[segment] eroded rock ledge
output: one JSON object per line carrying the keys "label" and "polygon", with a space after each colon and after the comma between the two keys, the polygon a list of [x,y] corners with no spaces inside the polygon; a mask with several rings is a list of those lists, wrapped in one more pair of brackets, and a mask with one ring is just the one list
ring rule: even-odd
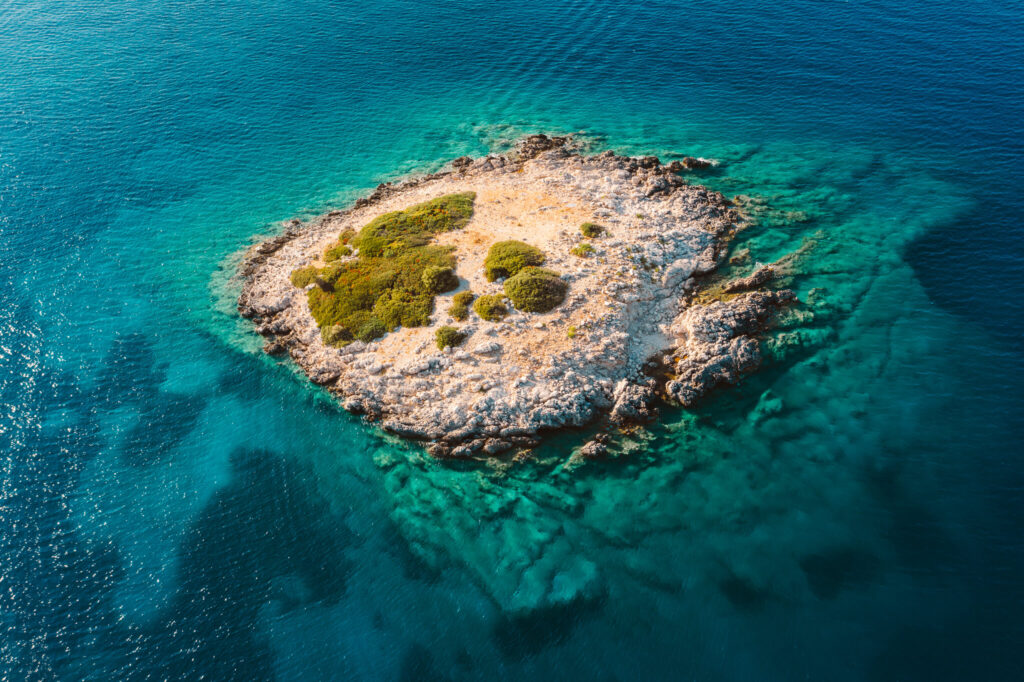
{"label": "eroded rock ledge", "polygon": [[[732,290],[748,292],[706,305],[691,305],[700,277],[713,271],[726,256],[726,242],[742,217],[721,194],[690,184],[676,173],[705,164],[674,162],[663,166],[656,157],[628,158],[606,152],[588,157],[578,152],[572,139],[539,135],[522,138],[510,154],[454,160],[448,170],[381,186],[347,210],[328,213],[304,224],[293,221],[283,234],[250,248],[239,269],[244,281],[238,308],[267,339],[266,352],[288,353],[315,383],[325,386],[350,411],[366,415],[390,432],[427,442],[436,456],[473,456],[533,446],[542,431],[586,424],[602,417],[618,423],[650,419],[656,391],[689,406],[717,384],[735,381],[760,363],[758,335],[777,308],[795,299],[792,292],[747,291],[769,282],[771,273],[757,273],[736,283]],[[308,307],[306,292],[289,281],[291,271],[314,262],[344,229],[358,229],[377,216],[446,194],[475,191],[474,216],[464,228],[440,235],[436,242],[455,246],[460,290],[501,294],[501,283],[486,282],[481,264],[491,243],[516,239],[540,247],[570,286],[564,304],[543,315],[516,311],[497,324],[474,316],[460,324],[448,315],[453,293],[437,296],[430,326],[399,329],[369,344],[357,341],[339,349],[325,344]],[[455,324],[467,337],[461,346],[438,351],[433,339],[436,328]],[[664,363],[664,386],[649,378],[650,359]],[[605,232],[589,240],[579,233],[584,222],[599,223]],[[594,248],[586,257],[571,253],[583,241]]]}

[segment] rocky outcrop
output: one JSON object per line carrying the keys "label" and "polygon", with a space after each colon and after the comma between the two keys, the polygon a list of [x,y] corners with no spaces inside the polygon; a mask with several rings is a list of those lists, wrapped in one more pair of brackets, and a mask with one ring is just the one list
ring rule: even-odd
{"label": "rocky outcrop", "polygon": [[638,423],[651,420],[656,416],[657,412],[653,405],[655,397],[654,384],[653,380],[644,383],[634,382],[623,379],[616,385],[613,395],[613,404],[609,414],[609,420],[614,424],[620,424]]}
{"label": "rocky outcrop", "polygon": [[566,150],[572,147],[573,142],[571,137],[566,136],[562,137],[556,136],[552,137],[542,134],[524,136],[517,142],[513,156],[520,162],[535,158],[542,153],[551,150]]}
{"label": "rocky outcrop", "polygon": [[676,173],[686,170],[704,170],[716,164],[711,160],[689,156],[685,156],[682,160],[673,161],[665,167],[671,172]]}
{"label": "rocky outcrop", "polygon": [[[347,409],[377,422],[387,431],[424,442],[435,456],[483,456],[536,445],[541,432],[605,419],[620,425],[653,419],[657,384],[644,373],[649,358],[666,350],[675,375],[665,393],[687,406],[717,384],[734,380],[758,364],[757,332],[789,294],[748,293],[731,301],[686,309],[699,286],[695,276],[714,271],[726,256],[725,240],[741,217],[722,194],[686,183],[656,157],[622,157],[609,152],[588,156],[580,154],[571,138],[536,135],[522,139],[511,153],[480,158],[460,157],[441,172],[381,185],[347,210],[333,211],[304,224],[291,222],[282,234],[250,248],[239,269],[243,282],[238,309],[266,339],[266,352],[287,355],[316,383],[327,388]],[[355,342],[339,349],[325,344],[310,313],[305,292],[288,281],[292,270],[314,263],[343,230],[358,229],[378,215],[453,192],[476,191],[475,217],[464,228],[439,238],[454,247],[461,289],[472,289],[476,294],[501,293],[501,284],[483,278],[482,251],[492,242],[513,237],[540,247],[568,285],[566,301],[550,313],[532,314],[510,308],[510,315],[496,324],[475,317],[459,323],[447,315],[451,296],[438,296],[430,326],[397,330],[369,344]],[[578,257],[571,252],[583,239],[578,228],[582,222],[599,222],[605,233],[590,241],[594,250],[590,257]],[[437,325],[456,325],[466,340],[461,346],[438,351],[433,336]],[[745,289],[761,284],[747,277]],[[589,448],[596,457],[602,442]]]}
{"label": "rocky outcrop", "polygon": [[592,439],[583,445],[578,452],[579,456],[585,459],[597,459],[605,456],[608,452],[608,444],[611,440],[610,435],[603,433],[599,433]]}
{"label": "rocky outcrop", "polygon": [[713,388],[724,383],[735,383],[745,374],[757,368],[761,361],[760,345],[755,335],[763,329],[778,308],[795,301],[795,294],[788,290],[774,292],[752,292],[737,297],[727,302],[722,301],[690,307],[677,318],[672,330],[684,340],[672,358],[676,378],[666,383],[665,391],[668,396],[686,406],[691,405]]}
{"label": "rocky outcrop", "polygon": [[709,159],[697,158],[689,156],[685,156],[681,161],[683,167],[689,170],[703,170],[712,166],[713,164]]}
{"label": "rocky outcrop", "polygon": [[724,293],[736,293],[753,290],[761,287],[772,281],[776,275],[775,268],[771,265],[767,265],[758,268],[749,276],[728,282],[723,288]]}

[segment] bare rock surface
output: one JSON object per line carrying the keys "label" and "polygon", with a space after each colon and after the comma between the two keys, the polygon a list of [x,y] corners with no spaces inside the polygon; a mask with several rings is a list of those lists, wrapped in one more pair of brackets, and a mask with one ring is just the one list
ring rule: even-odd
{"label": "bare rock surface", "polygon": [[754,335],[764,327],[775,310],[795,300],[793,292],[784,290],[777,292],[749,292],[727,302],[720,301],[688,308],[676,319],[673,329],[682,341],[672,357],[676,378],[666,383],[665,392],[683,405],[691,405],[708,391],[719,384],[736,382],[742,375],[756,369],[761,361],[760,344]]}
{"label": "bare rock surface", "polygon": [[[654,157],[629,158],[606,152],[588,157],[577,152],[571,139],[536,135],[522,139],[511,153],[480,158],[460,157],[442,172],[383,185],[345,211],[333,211],[302,225],[293,220],[282,234],[250,248],[239,269],[244,282],[238,308],[267,339],[267,353],[288,353],[315,383],[325,386],[347,409],[377,421],[390,432],[429,443],[430,452],[439,456],[486,455],[535,444],[542,431],[585,424],[606,416],[615,424],[652,418],[656,387],[643,370],[651,357],[663,352],[675,376],[664,386],[667,394],[687,406],[719,383],[735,381],[759,363],[758,335],[775,309],[794,299],[792,292],[750,292],[714,304],[689,307],[700,275],[711,273],[726,256],[726,239],[742,217],[721,194],[688,183]],[[344,229],[358,229],[379,215],[450,193],[476,191],[473,219],[464,228],[437,236],[436,243],[454,245],[461,290],[471,289],[476,295],[502,293],[500,282],[486,282],[482,261],[492,243],[513,238],[539,247],[570,286],[564,304],[543,315],[516,311],[497,324],[473,316],[461,324],[447,315],[453,292],[436,297],[431,326],[399,329],[371,343],[356,342],[339,349],[325,344],[308,307],[305,291],[290,284],[291,271],[314,262]],[[454,325],[467,336],[463,345],[440,352],[433,341],[437,326]],[[734,291],[745,291],[771,280],[770,270],[737,283]],[[601,237],[585,240],[578,227],[588,221],[604,226]],[[574,256],[570,251],[584,240],[595,248],[589,257]]]}

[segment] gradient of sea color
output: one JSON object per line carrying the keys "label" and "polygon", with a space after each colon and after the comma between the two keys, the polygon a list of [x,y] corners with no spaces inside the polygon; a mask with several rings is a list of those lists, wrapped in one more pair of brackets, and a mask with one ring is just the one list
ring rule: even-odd
{"label": "gradient of sea color", "polygon": [[[1024,418],[1021,303],[1024,286],[1024,10],[1010,2],[647,2],[230,0],[218,3],[12,0],[0,14],[0,680],[179,679],[1007,680],[1024,678],[1018,650],[1024,638]],[[554,437],[529,464],[443,465],[342,412],[287,365],[261,356],[258,340],[234,312],[238,250],[287,221],[343,205],[384,179],[436,168],[454,156],[500,150],[521,133],[576,132],[592,148],[673,159],[691,153],[722,162],[704,181],[728,194],[752,196],[756,222],[735,245],[763,263],[802,248],[792,287],[816,308],[775,335],[765,371],[689,412],[666,407],[660,424],[617,441],[610,461],[566,465],[585,433]]]}

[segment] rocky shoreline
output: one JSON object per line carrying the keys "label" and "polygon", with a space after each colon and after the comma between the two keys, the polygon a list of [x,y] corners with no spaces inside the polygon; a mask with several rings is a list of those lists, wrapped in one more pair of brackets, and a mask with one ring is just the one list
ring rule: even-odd
{"label": "rocky shoreline", "polygon": [[[706,167],[707,161],[690,157],[664,165],[655,157],[626,158],[609,152],[588,156],[581,154],[571,138],[536,135],[524,138],[506,155],[456,159],[442,172],[383,185],[348,209],[327,213],[304,224],[293,220],[282,234],[250,248],[239,269],[243,284],[237,307],[265,338],[268,354],[288,354],[314,382],[327,388],[348,411],[364,415],[389,432],[424,442],[434,456],[483,456],[536,445],[542,432],[604,420],[617,425],[652,419],[658,394],[689,406],[718,384],[734,382],[761,362],[758,336],[779,308],[796,300],[792,291],[759,291],[774,278],[770,266],[727,284],[719,301],[695,305],[701,278],[715,270],[727,256],[727,244],[743,217],[723,195],[686,181],[679,173]],[[563,304],[544,314],[515,311],[498,323],[474,317],[459,326],[466,342],[440,352],[432,341],[437,326],[456,323],[448,313],[451,296],[438,296],[429,327],[400,328],[370,343],[356,342],[340,348],[324,344],[303,291],[288,280],[292,270],[311,264],[343,230],[357,229],[381,214],[450,193],[475,191],[476,211],[466,228],[442,235],[441,242],[455,248],[460,287],[480,294],[499,293],[501,284],[485,281],[480,264],[487,246],[502,239],[517,239],[542,248],[570,288]],[[603,226],[600,238],[582,239],[578,225],[590,221]],[[583,447],[585,457],[603,453],[603,437]],[[586,256],[573,250],[587,241]]]}

